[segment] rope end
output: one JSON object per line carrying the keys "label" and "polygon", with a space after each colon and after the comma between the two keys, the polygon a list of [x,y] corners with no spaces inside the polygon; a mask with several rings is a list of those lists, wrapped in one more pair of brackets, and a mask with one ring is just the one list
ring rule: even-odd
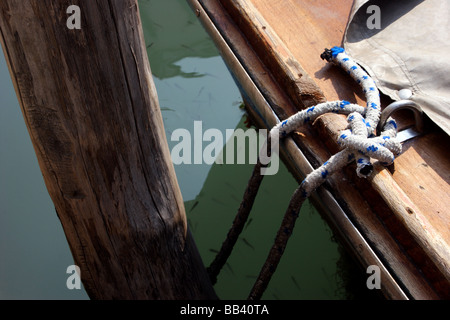
{"label": "rope end", "polygon": [[357,174],[358,176],[362,178],[366,178],[371,175],[371,174],[373,171],[373,165],[370,163],[366,164],[365,164],[359,168],[358,167]]}
{"label": "rope end", "polygon": [[346,52],[345,51],[343,48],[335,46],[334,48],[328,49],[326,48],[322,54],[319,56],[324,60],[328,60],[326,61],[331,62],[332,59],[336,58],[336,56],[340,53]]}
{"label": "rope end", "polygon": [[330,62],[332,58],[332,54],[331,50],[326,48],[322,54],[320,56],[322,60],[328,60],[326,61]]}

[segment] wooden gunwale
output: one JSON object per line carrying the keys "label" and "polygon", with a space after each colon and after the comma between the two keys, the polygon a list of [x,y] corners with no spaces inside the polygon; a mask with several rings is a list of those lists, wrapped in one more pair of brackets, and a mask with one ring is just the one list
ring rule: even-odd
{"label": "wooden gunwale", "polygon": [[[412,299],[434,299],[448,295],[448,283],[445,272],[447,259],[439,260],[446,249],[445,235],[441,237],[442,229],[435,230],[436,220],[432,225],[403,189],[405,184],[401,177],[396,181],[388,170],[377,169],[381,173],[369,181],[362,181],[355,176],[351,167],[331,177],[328,185],[329,191],[322,188],[316,193],[314,201],[334,230],[341,234],[348,230],[338,230],[343,227],[335,213],[321,203],[324,192],[331,192],[352,224],[353,231],[362,236],[364,244],[355,240],[359,238],[344,233],[344,240],[365,268],[371,260],[365,254],[369,251],[376,254],[376,258],[381,260],[388,274],[394,278],[392,286],[400,286],[401,290],[396,290],[391,287],[383,290],[387,297],[397,299],[404,298],[402,290]],[[314,82],[324,70],[314,73],[313,81],[307,73],[267,22],[254,7],[252,1],[198,1],[190,0],[191,5],[200,17],[204,12],[217,28],[215,32],[225,39],[229,48],[238,58],[258,89],[279,119],[283,119],[299,110],[325,100],[325,95]],[[295,152],[292,147],[295,141],[311,164],[316,167],[326,160],[338,148],[329,137],[335,136],[337,132],[345,126],[345,120],[335,114],[321,117],[312,128],[304,128],[283,145],[285,162],[299,181],[309,172],[307,166],[296,166]],[[248,103],[254,107],[249,110],[261,126],[270,128],[274,123],[268,123],[268,113],[256,105],[257,101],[250,94]],[[395,211],[397,205],[397,211],[411,209],[420,217],[419,222],[412,226],[402,220],[403,216]],[[443,245],[443,251],[432,246],[437,243],[422,243],[429,240],[430,234],[422,235],[420,229],[425,224],[429,232],[442,238],[436,242]],[[340,84],[337,88],[333,87],[334,95],[339,96],[346,92],[359,92],[353,86],[345,87]],[[440,131],[435,131],[416,141],[442,138]],[[390,197],[383,194],[382,184],[389,186],[395,192]],[[338,71],[325,67],[334,77],[344,78]],[[239,82],[243,80],[236,73],[236,66],[229,66]],[[367,195],[378,187],[378,193],[372,199]],[[320,85],[326,89],[327,98],[331,91],[328,84]],[[353,93],[352,98],[359,102],[361,98]],[[413,148],[414,141],[408,143],[407,150]],[[222,55],[227,63],[226,52],[221,51]],[[431,257],[436,248],[438,257]],[[407,118],[400,123],[406,124],[410,122]],[[394,177],[399,168],[397,163],[394,173]],[[254,2],[261,6],[264,1]],[[324,137],[328,138],[324,146]],[[431,236],[432,241],[437,240]],[[416,245],[422,241],[421,246]],[[286,1],[292,3],[297,1]]]}

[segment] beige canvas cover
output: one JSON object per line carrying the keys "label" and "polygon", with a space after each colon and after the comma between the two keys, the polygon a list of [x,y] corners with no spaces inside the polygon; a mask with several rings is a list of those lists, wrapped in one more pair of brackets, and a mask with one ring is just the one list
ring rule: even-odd
{"label": "beige canvas cover", "polygon": [[444,0],[404,0],[400,1],[380,0],[376,1],[360,0],[355,0],[344,39],[344,48],[375,80],[381,92],[396,100],[400,100],[398,93],[400,89],[410,89],[413,93],[411,99],[418,103],[429,117],[445,131],[450,135],[450,1]]}

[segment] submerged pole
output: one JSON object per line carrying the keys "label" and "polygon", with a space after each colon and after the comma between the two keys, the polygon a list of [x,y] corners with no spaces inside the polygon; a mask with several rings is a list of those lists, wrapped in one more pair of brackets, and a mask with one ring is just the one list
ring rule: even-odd
{"label": "submerged pole", "polygon": [[0,5],[0,38],[27,128],[29,132],[47,188],[56,209],[87,293],[94,299],[203,299],[216,297],[199,254],[187,227],[184,205],[170,157],[155,87],[152,78],[143,36],[137,0],[108,1],[52,0],[1,0]]}

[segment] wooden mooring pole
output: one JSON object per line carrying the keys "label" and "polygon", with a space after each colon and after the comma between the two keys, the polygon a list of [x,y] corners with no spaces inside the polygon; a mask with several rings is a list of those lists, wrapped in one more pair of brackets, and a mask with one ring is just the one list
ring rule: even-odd
{"label": "wooden mooring pole", "polygon": [[156,92],[152,78],[143,36],[137,0],[100,0],[96,1],[74,0],[1,0],[0,5],[0,37],[17,95],[48,191],[54,203],[76,263],[80,268],[82,281],[89,296],[94,299],[200,299],[216,297],[187,226],[184,206],[168,148]]}

